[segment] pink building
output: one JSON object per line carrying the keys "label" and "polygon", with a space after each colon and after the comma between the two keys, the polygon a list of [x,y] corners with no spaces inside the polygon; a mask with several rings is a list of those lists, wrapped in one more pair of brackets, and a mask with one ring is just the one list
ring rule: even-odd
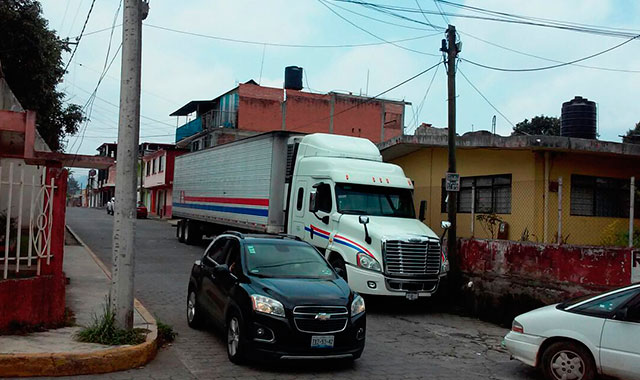
{"label": "pink building", "polygon": [[166,147],[163,149],[143,155],[143,187],[149,194],[149,201],[146,202],[149,208],[149,214],[164,218],[171,218],[172,212],[172,189],[174,174],[174,167],[175,157],[187,152]]}

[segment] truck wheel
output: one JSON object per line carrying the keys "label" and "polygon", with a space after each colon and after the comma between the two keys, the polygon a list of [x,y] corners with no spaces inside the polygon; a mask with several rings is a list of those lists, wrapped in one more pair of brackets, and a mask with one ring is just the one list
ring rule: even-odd
{"label": "truck wheel", "polygon": [[329,261],[336,271],[336,273],[342,277],[345,281],[348,281],[347,276],[346,265],[344,261],[340,255],[338,254],[334,254]]}
{"label": "truck wheel", "polygon": [[179,220],[177,226],[177,230],[176,232],[178,240],[180,243],[184,243],[184,231],[185,225],[184,220]]}
{"label": "truck wheel", "polygon": [[184,235],[183,240],[189,245],[195,245],[199,244],[202,239],[202,233],[197,222],[190,220],[185,221]]}

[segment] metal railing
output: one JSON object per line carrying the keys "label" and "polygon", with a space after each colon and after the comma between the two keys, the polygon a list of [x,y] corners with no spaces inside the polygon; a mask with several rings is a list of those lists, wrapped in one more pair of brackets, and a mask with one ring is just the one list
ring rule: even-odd
{"label": "metal railing", "polygon": [[202,114],[202,124],[203,130],[222,127],[229,128],[237,128],[237,111],[212,110]]}
{"label": "metal railing", "polygon": [[[19,164],[17,171],[14,164],[10,161],[8,168],[0,166],[0,266],[1,270],[0,279],[7,279],[15,273],[16,278],[22,269],[30,268],[35,264],[36,275],[40,275],[42,263],[49,265],[52,257],[51,250],[51,233],[53,222],[52,218],[54,193],[56,189],[53,177],[48,185],[46,181],[46,167],[38,167]],[[8,170],[7,180],[3,180],[3,174]],[[23,231],[24,226],[28,227],[28,232]],[[24,240],[28,233],[28,240]],[[31,195],[25,200],[28,194]]]}

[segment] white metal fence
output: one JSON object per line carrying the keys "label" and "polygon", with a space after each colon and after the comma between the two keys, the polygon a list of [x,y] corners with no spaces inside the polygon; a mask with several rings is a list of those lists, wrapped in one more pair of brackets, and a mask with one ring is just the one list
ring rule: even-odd
{"label": "white metal fence", "polygon": [[54,193],[56,189],[53,178],[46,184],[46,167],[28,165],[11,161],[4,165],[0,165],[0,279],[29,275],[40,275],[42,264],[50,265],[51,255],[51,236]]}

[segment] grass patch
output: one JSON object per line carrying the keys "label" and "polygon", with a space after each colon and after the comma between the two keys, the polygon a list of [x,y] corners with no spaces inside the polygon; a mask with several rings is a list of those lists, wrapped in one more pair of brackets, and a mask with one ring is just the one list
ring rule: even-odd
{"label": "grass patch", "polygon": [[171,343],[174,341],[177,334],[170,325],[164,323],[158,320],[157,322],[158,342],[158,346],[162,347],[166,344]]}
{"label": "grass patch", "polygon": [[102,344],[109,345],[134,345],[142,343],[145,341],[148,330],[139,328],[135,328],[131,330],[122,329],[117,326],[115,319],[115,315],[112,310],[110,303],[107,301],[103,308],[103,314],[99,317],[94,314],[94,319],[91,325],[84,328],[76,334],[76,339],[81,342]]}

